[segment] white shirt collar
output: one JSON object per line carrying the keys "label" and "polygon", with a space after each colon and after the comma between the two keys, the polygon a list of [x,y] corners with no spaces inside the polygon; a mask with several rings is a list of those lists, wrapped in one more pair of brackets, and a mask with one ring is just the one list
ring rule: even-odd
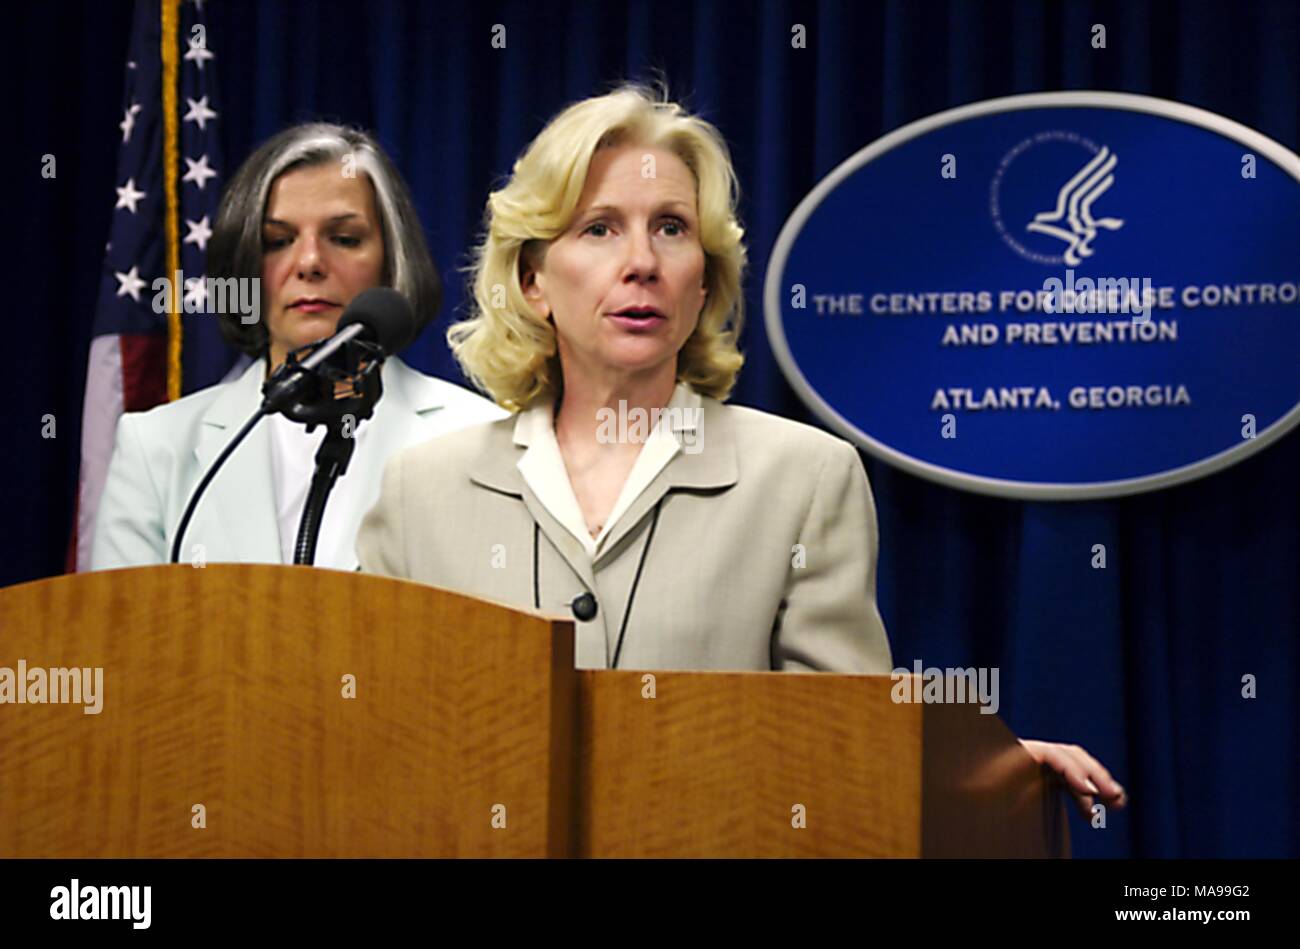
{"label": "white shirt collar", "polygon": [[648,435],[616,502],[597,537],[591,537],[572,487],[554,431],[554,401],[545,400],[520,413],[515,426],[515,443],[528,446],[518,463],[518,469],[540,503],[574,536],[593,559],[621,516],[686,444],[695,442],[682,433],[695,433],[702,411],[702,397],[685,383],[678,383],[664,413],[653,420],[638,410],[613,412],[601,420],[603,430],[612,438],[638,437],[648,430]]}

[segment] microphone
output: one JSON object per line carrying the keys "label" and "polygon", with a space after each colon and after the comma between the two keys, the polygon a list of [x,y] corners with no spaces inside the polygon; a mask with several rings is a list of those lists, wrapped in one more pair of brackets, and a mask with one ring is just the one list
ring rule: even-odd
{"label": "microphone", "polygon": [[415,318],[410,304],[402,294],[390,287],[375,287],[362,292],[349,305],[341,316],[337,327],[339,334],[354,324],[363,327],[363,337],[377,343],[387,356],[395,353],[410,342],[415,330]]}
{"label": "microphone", "polygon": [[263,414],[271,414],[283,411],[301,399],[318,368],[353,340],[365,340],[379,347],[381,357],[392,354],[406,345],[414,334],[415,320],[411,306],[404,296],[392,288],[376,287],[362,292],[348,306],[340,318],[335,334],[324,341],[304,359],[292,365],[287,360],[264,386]]}

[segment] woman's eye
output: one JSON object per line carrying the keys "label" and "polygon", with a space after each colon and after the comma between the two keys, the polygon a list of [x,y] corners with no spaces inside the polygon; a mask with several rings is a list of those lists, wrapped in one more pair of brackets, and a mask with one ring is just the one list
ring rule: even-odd
{"label": "woman's eye", "polygon": [[605,237],[608,233],[608,226],[603,222],[595,222],[584,229],[583,233],[596,237]]}
{"label": "woman's eye", "polygon": [[342,246],[351,247],[359,246],[361,242],[359,238],[345,235],[337,235],[334,241]]}
{"label": "woman's eye", "polygon": [[661,227],[664,228],[668,236],[679,236],[685,233],[687,229],[684,221],[675,218],[664,221]]}
{"label": "woman's eye", "polygon": [[287,239],[283,238],[264,238],[263,247],[265,251],[271,251],[280,249],[287,245]]}

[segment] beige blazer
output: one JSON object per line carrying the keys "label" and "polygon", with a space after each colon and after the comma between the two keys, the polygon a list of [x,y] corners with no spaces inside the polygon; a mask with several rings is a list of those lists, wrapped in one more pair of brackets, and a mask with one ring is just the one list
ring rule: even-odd
{"label": "beige blazer", "polygon": [[576,665],[584,669],[611,666],[639,563],[645,557],[616,666],[623,669],[790,670],[889,674],[892,658],[875,598],[877,523],[868,481],[855,448],[834,436],[780,417],[703,398],[698,453],[678,453],[618,521],[595,561],[538,501],[517,468],[529,435],[513,418],[471,427],[400,452],[386,465],[378,501],[361,522],[357,551],[362,570],[410,579],[523,608],[570,616],[573,598],[590,591],[598,603],[594,619],[576,622]]}

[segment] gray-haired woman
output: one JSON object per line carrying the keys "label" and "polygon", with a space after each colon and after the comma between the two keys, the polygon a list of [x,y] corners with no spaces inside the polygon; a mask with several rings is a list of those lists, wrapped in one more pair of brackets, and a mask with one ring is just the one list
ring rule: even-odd
{"label": "gray-haired woman", "polygon": [[[230,179],[207,251],[209,277],[259,281],[260,319],[246,324],[241,314],[219,315],[223,337],[255,361],[240,377],[146,412],[123,415],[94,530],[92,570],[167,563],[178,522],[199,479],[261,401],[261,384],[294,349],[332,335],[342,311],[358,293],[375,286],[393,286],[411,302],[419,331],[432,320],[440,305],[441,282],[426,245],[417,214],[400,173],[370,135],[338,125],[311,123],[288,128],[259,147]],[[323,430],[308,434],[303,426],[277,414],[258,426],[231,456],[204,496],[186,532],[183,556],[187,562],[291,562],[298,524]],[[396,451],[458,428],[504,416],[492,403],[458,386],[420,374],[392,356],[382,369],[384,394],[371,419],[358,423],[354,457],[326,507],[316,550],[316,565],[350,570],[358,566],[353,545],[362,516],[377,498],[384,462]]]}

